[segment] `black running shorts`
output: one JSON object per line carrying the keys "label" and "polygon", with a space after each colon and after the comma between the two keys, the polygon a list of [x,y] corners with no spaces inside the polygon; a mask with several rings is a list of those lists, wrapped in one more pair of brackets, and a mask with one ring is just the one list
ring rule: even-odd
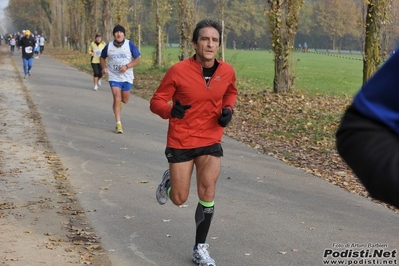
{"label": "black running shorts", "polygon": [[165,155],[169,163],[173,163],[186,162],[194,159],[199,156],[204,155],[210,155],[214,156],[219,157],[223,156],[223,151],[222,147],[220,143],[217,143],[210,146],[203,147],[191,149],[176,149],[167,147],[165,150]]}

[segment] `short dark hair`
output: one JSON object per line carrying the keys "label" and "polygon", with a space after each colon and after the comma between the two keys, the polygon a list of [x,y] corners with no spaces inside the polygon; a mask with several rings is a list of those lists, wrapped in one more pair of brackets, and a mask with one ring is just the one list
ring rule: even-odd
{"label": "short dark hair", "polygon": [[202,20],[196,24],[196,27],[193,32],[192,41],[193,43],[197,43],[199,37],[199,33],[202,28],[208,27],[212,27],[216,29],[219,33],[219,45],[221,45],[222,27],[217,21],[210,19],[206,19]]}

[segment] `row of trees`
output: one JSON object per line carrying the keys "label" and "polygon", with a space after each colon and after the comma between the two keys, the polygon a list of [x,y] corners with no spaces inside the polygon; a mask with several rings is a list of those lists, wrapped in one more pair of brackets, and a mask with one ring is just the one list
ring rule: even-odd
{"label": "row of trees", "polygon": [[70,47],[85,53],[96,32],[102,32],[106,40],[112,40],[112,27],[118,23],[125,26],[127,36],[137,44],[155,45],[156,49],[154,60],[155,65],[162,65],[162,51],[166,43],[179,43],[180,51],[179,59],[185,59],[193,53],[190,43],[191,34],[196,22],[203,18],[213,18],[222,21],[224,28],[222,52],[224,48],[235,41],[238,47],[247,40],[257,40],[259,47],[273,49],[275,56],[275,73],[274,92],[286,91],[293,88],[295,77],[291,75],[291,56],[297,37],[297,42],[302,40],[315,47],[322,44],[334,49],[339,49],[346,43],[365,51],[365,63],[364,80],[366,80],[381,62],[384,50],[388,50],[397,35],[391,22],[396,18],[397,4],[393,4],[394,0],[228,0],[10,0],[5,12],[13,23],[9,27],[9,31],[28,29],[46,34],[48,43],[54,46],[64,46],[66,38]]}
{"label": "row of trees", "polygon": [[[188,1],[118,0],[113,1],[93,0],[10,0],[6,12],[13,21],[8,27],[9,31],[20,31],[27,28],[32,28],[50,33],[50,26],[63,33],[60,38],[55,39],[51,38],[54,43],[61,42],[65,35],[71,38],[71,42],[80,41],[76,45],[78,49],[93,38],[93,32],[97,31],[104,32],[105,23],[113,23],[112,19],[116,20],[121,19],[132,34],[138,30],[138,24],[141,24],[142,43],[151,45],[156,37],[157,31],[155,24],[159,23],[164,24],[165,42],[178,43],[180,38],[178,25],[181,12],[194,12],[185,18],[187,26],[191,18],[199,19],[206,17],[221,18],[222,13],[226,23],[225,46],[232,48],[234,40],[237,48],[248,48],[248,40],[256,40],[260,48],[271,48],[270,33],[266,27],[267,19],[264,14],[269,9],[267,1],[263,0],[192,0]],[[299,14],[298,28],[295,42],[297,46],[306,42],[313,48],[362,50],[364,43],[364,29],[367,0],[305,0]],[[392,49],[399,42],[399,29],[390,22],[383,33],[385,45]],[[87,36],[76,36],[76,30],[85,25],[85,19],[89,23]],[[399,14],[399,1],[395,1],[392,6],[392,20],[396,19]],[[158,13],[160,21],[154,18]],[[82,16],[79,22],[78,16]]]}

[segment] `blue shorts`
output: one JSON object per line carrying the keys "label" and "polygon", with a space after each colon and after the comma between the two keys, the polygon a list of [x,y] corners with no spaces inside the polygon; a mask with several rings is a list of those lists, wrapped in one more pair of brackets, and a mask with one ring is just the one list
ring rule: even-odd
{"label": "blue shorts", "polygon": [[223,151],[222,147],[220,143],[219,143],[214,144],[209,146],[190,149],[176,149],[167,147],[165,150],[165,155],[169,163],[173,163],[186,162],[194,159],[199,156],[204,155],[211,155],[217,157],[222,157],[223,155]]}
{"label": "blue shorts", "polygon": [[129,91],[133,88],[132,87],[133,84],[132,84],[128,82],[122,82],[110,81],[109,83],[112,89],[112,87],[116,87],[120,88],[123,91]]}

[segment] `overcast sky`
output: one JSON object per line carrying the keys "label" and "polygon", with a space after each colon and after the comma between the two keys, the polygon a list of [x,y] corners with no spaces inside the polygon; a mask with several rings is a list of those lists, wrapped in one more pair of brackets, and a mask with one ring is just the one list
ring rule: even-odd
{"label": "overcast sky", "polygon": [[0,20],[1,18],[0,23],[0,33],[3,34],[3,31],[4,33],[6,29],[5,28],[3,17],[4,15],[4,10],[3,10],[8,4],[8,0],[0,0]]}
{"label": "overcast sky", "polygon": [[8,5],[8,0],[0,0],[0,7],[3,8]]}
{"label": "overcast sky", "polygon": [[3,10],[8,4],[8,0],[0,0],[0,14],[2,15],[4,14]]}

